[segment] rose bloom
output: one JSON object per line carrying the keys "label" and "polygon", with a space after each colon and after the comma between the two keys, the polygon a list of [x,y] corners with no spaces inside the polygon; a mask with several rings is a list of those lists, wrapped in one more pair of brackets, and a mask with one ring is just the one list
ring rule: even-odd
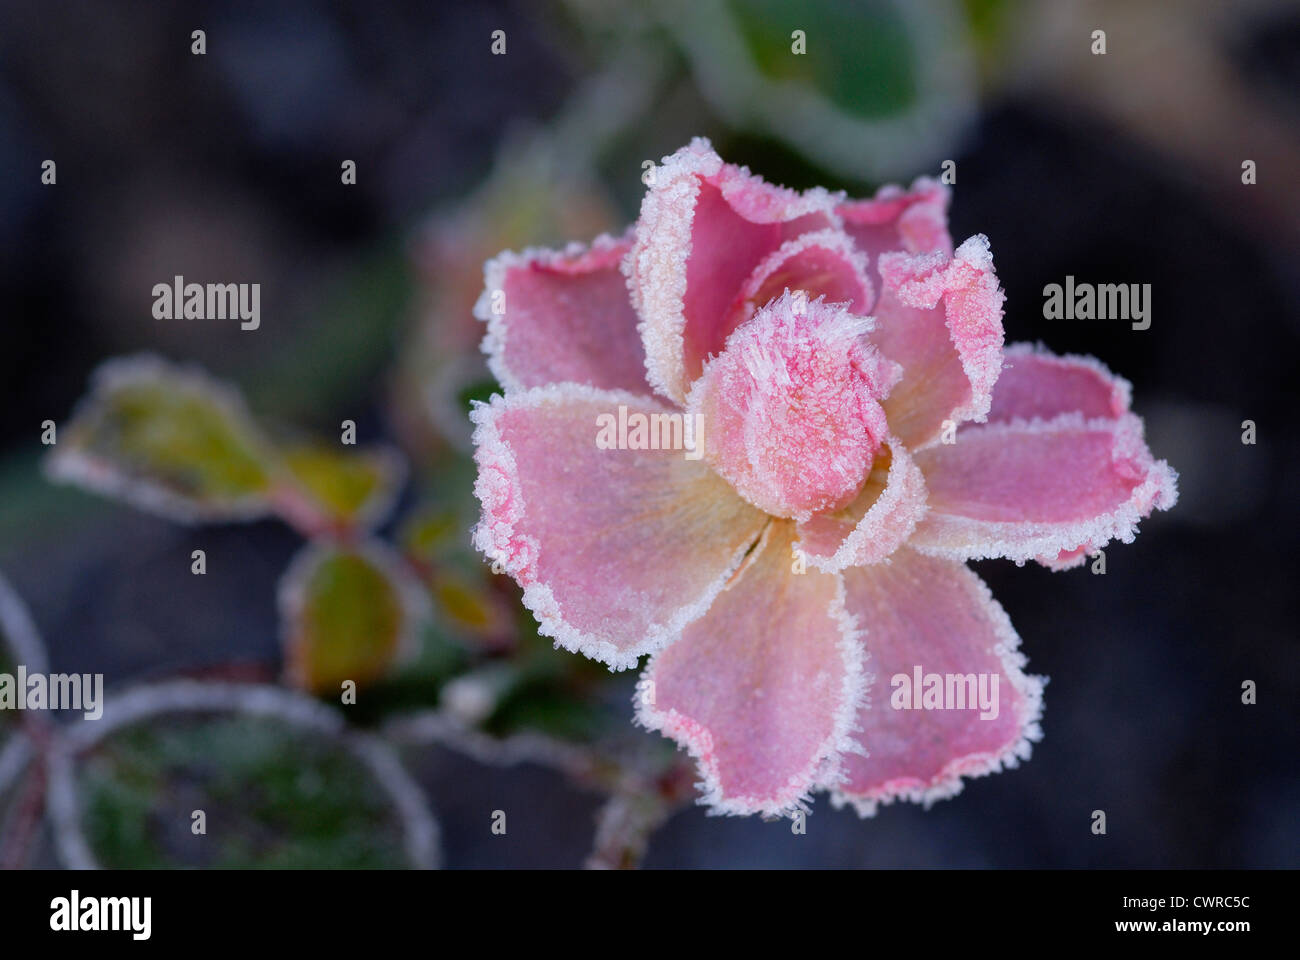
{"label": "rose bloom", "polygon": [[[648,655],[635,700],[638,722],[673,738],[698,759],[703,801],[718,813],[788,815],[821,788],[864,815],[898,798],[928,803],[959,792],[963,779],[1015,765],[1039,738],[1043,678],[1029,675],[1009,618],[965,560],[995,557],[1072,568],[1113,538],[1131,542],[1141,517],[1176,500],[1176,474],[1148,452],[1127,384],[1090,358],[1053,355],[1032,345],[1004,346],[1001,292],[986,237],[974,236],[954,248],[947,226],[948,190],[930,179],[854,201],[820,188],[798,192],[774,186],[721,158],[699,138],[661,163],[628,234],[563,249],[504,253],[488,263],[476,314],[488,324],[483,348],[505,392],[473,410],[481,519],[475,545],[520,582],[524,602],[556,645],[624,670]],[[614,416],[626,425],[613,449],[600,430]],[[976,703],[976,690],[997,692],[996,709]],[[899,675],[925,687],[900,695]]]}

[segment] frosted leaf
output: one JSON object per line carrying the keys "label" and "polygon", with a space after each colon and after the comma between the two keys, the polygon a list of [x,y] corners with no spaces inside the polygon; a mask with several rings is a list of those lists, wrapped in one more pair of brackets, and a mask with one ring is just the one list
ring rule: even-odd
{"label": "frosted leaf", "polygon": [[174,365],[156,356],[139,356],[108,361],[93,374],[91,392],[78,406],[71,421],[59,428],[58,442],[45,463],[50,477],[121,499],[143,509],[183,521],[252,519],[268,512],[275,457],[235,389],[215,381],[196,368]]}
{"label": "frosted leaf", "polygon": [[414,651],[416,627],[427,615],[428,598],[422,587],[404,570],[399,559],[380,544],[373,542],[355,546],[310,544],[295,559],[279,584],[279,605],[287,678],[296,686],[319,694],[339,695],[342,682],[351,681],[360,689],[386,675],[393,666]]}

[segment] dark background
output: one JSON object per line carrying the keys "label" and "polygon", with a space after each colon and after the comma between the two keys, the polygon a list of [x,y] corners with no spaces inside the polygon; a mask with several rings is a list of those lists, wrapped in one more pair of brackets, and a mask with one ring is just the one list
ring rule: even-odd
{"label": "dark background", "polygon": [[[805,837],[784,825],[682,812],[652,838],[647,866],[1259,867],[1300,865],[1300,660],[1297,656],[1296,340],[1299,327],[1300,13],[1290,4],[1186,4],[1085,5],[1078,29],[1035,28],[1035,5],[965,4],[999,15],[998,52],[982,61],[971,124],[902,180],[956,159],[952,235],[988,234],[1007,296],[1007,340],[1044,340],[1054,351],[1093,354],[1131,382],[1152,450],[1181,472],[1179,505],[1146,521],[1135,544],[1108,547],[1106,576],[989,562],[977,565],[1022,636],[1032,671],[1049,675],[1042,741],[1022,768],[979,780],[928,812],[904,803],[864,821],[819,799]],[[276,667],[274,584],[299,541],[276,523],[191,530],[46,482],[38,471],[40,421],[64,421],[100,360],[144,348],[202,364],[246,386],[256,407],[323,429],[353,415],[365,431],[387,430],[387,374],[411,320],[401,308],[321,329],[338,281],[403,245],[427,213],[462,198],[484,177],[504,139],[522,120],[545,125],[602,56],[574,25],[576,5],[509,3],[112,3],[0,5],[0,304],[0,568],[29,603],[51,653],[52,670],[104,671],[110,687],[233,660]],[[541,768],[494,769],[433,749],[416,766],[442,822],[449,866],[577,866],[586,852],[597,799]],[[873,187],[820,169],[774,138],[730,126],[702,98],[666,99],[653,123],[615,142],[604,172],[627,220],[634,217],[641,158],[658,159],[696,133],[711,135],[724,156],[793,186]],[[151,284],[186,273],[261,280],[264,338],[151,319]],[[1153,326],[1139,333],[1123,321],[1044,321],[1041,289],[1069,274],[1081,281],[1152,284]],[[211,573],[196,579],[174,557],[202,535]],[[1110,59],[1080,57],[1091,23],[1108,26]],[[508,840],[488,835],[484,809],[517,809]],[[339,159],[357,160],[358,186],[340,187]],[[491,57],[488,35],[506,28],[509,55]],[[189,32],[206,29],[208,55],[191,56]],[[58,185],[40,185],[40,162],[58,161]],[[1257,160],[1259,184],[1241,184],[1240,163]],[[1108,835],[1090,834],[1092,810],[1106,810]],[[1257,445],[1240,443],[1244,419],[1257,422]],[[1241,704],[1241,683],[1258,684],[1258,705]]]}

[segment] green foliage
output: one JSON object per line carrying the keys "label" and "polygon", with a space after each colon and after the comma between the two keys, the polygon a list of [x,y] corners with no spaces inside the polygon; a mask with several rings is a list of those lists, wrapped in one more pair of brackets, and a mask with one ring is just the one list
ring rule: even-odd
{"label": "green foliage", "polygon": [[[117,731],[93,749],[78,774],[84,802],[84,830],[98,863],[107,868],[371,868],[407,866],[401,817],[364,762],[328,737],[296,729],[274,719],[233,714],[163,718]],[[191,830],[193,810],[205,812],[207,834],[196,836]]]}
{"label": "green foliage", "polygon": [[111,361],[96,372],[92,393],[80,406],[72,421],[64,426],[48,465],[55,478],[72,481],[183,520],[233,518],[265,512],[275,466],[269,447],[236,394],[196,370],[175,367],[150,356]]}
{"label": "green foliage", "polygon": [[[916,67],[912,42],[900,15],[892,5],[883,3],[847,3],[842,0],[808,0],[794,8],[785,0],[727,0],[744,42],[759,72],[771,80],[798,82],[849,114],[870,119],[905,111],[916,98]],[[793,55],[791,33],[796,28],[804,31],[810,51],[802,55]]]}
{"label": "green foliage", "polygon": [[388,450],[366,450],[354,452],[320,443],[299,443],[281,450],[281,461],[285,471],[303,494],[310,499],[324,523],[334,527],[368,526],[379,519],[386,510],[402,474],[400,457]]}
{"label": "green foliage", "polygon": [[175,392],[163,383],[129,385],[107,396],[100,416],[89,420],[84,436],[88,450],[119,461],[127,473],[148,475],[195,499],[229,500],[264,492],[270,477],[248,426],[198,391]]}
{"label": "green foliage", "polygon": [[272,443],[250,415],[239,392],[197,370],[174,365],[153,356],[112,360],[96,371],[93,389],[64,430],[47,464],[53,476],[184,521],[241,519],[274,511],[309,535],[370,527],[383,518],[404,475],[404,462],[396,452],[381,448],[353,451],[317,442],[294,441],[280,447]]}
{"label": "green foliage", "polygon": [[394,566],[373,547],[364,549],[338,546],[310,547],[291,568],[281,589],[281,611],[285,628],[287,671],[297,685],[315,692],[337,694],[343,681],[352,680],[359,687],[369,684],[385,674],[398,656],[413,614],[404,595],[410,589],[397,581]]}
{"label": "green foliage", "polygon": [[369,688],[356,704],[342,708],[350,720],[363,725],[377,724],[387,716],[406,711],[435,708],[439,703],[441,690],[447,682],[465,671],[472,662],[472,655],[465,645],[434,620],[424,623],[418,633],[415,652]]}
{"label": "green foliage", "polygon": [[540,732],[566,741],[592,742],[609,729],[611,717],[598,703],[580,696],[552,678],[538,677],[520,685],[503,699],[484,725],[486,731],[497,736],[505,736],[526,731]]}

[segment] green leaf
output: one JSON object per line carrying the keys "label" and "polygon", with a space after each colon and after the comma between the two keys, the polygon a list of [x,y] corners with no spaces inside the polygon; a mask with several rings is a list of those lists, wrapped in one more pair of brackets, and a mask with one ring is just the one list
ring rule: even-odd
{"label": "green leaf", "polygon": [[461,541],[464,537],[465,527],[461,521],[460,511],[452,507],[439,507],[428,505],[414,511],[402,523],[399,537],[403,549],[423,562],[431,564],[461,546]]}
{"label": "green leaf", "polygon": [[591,742],[627,728],[627,713],[636,680],[632,673],[613,673],[597,662],[582,657],[564,656],[553,648],[553,641],[537,632],[535,628],[521,634],[518,649],[512,652],[509,660],[518,674],[518,681],[505,691],[493,712],[483,723],[483,729],[497,737],[531,731],[574,742]]}
{"label": "green leaf", "polygon": [[[102,720],[76,730],[76,756],[57,772],[53,792],[68,799],[69,814],[55,816],[56,837],[69,865],[114,868],[386,868],[435,865],[438,830],[420,791],[385,744],[348,731],[342,719],[324,706],[275,688],[182,681],[137,689],[107,706]],[[205,832],[197,833],[195,811],[202,811]]]}
{"label": "green leaf", "polygon": [[594,740],[610,727],[610,718],[600,705],[582,697],[575,692],[543,681],[536,681],[512,691],[504,698],[485,724],[485,730],[496,736],[506,736],[526,731],[543,733],[566,741],[587,742]]}
{"label": "green leaf", "polygon": [[91,394],[81,402],[71,421],[60,428],[57,443],[46,465],[52,478],[76,484],[184,522],[217,519],[243,519],[265,514],[274,467],[273,455],[235,389],[215,381],[197,368],[177,366],[152,355],[109,360],[94,373]]}
{"label": "green leaf", "polygon": [[416,626],[427,616],[427,595],[402,567],[402,561],[380,544],[373,542],[355,547],[311,544],[296,558],[282,580],[279,596],[288,680],[305,690],[337,696],[344,681],[353,681],[359,689],[386,675],[394,664],[414,651]]}
{"label": "green leaf", "polygon": [[518,631],[517,599],[499,589],[503,576],[495,573],[469,546],[468,530],[472,524],[459,506],[444,506],[428,503],[411,514],[402,525],[399,538],[403,550],[421,572],[441,624],[479,649],[496,649],[510,645]]}
{"label": "green leaf", "polygon": [[917,4],[902,0],[812,0],[796,5],[776,0],[727,0],[711,4],[674,0],[657,6],[662,21],[685,52],[703,97],[731,127],[748,135],[774,138],[840,177],[860,184],[914,176],[948,153],[974,116],[977,69],[975,45],[965,15],[957,6]]}
{"label": "green leaf", "polygon": [[430,590],[439,612],[455,630],[488,640],[502,641],[514,632],[515,618],[500,595],[492,591],[486,575],[481,573],[472,579],[453,570],[443,569],[436,572],[430,580]]}
{"label": "green leaf", "polygon": [[[317,443],[300,443],[283,449],[281,458],[291,490],[283,490],[277,497],[281,509],[290,520],[303,520],[336,529],[371,529],[385,518],[392,506],[405,473],[405,463],[400,454],[389,448],[377,448],[353,452]],[[285,509],[283,496],[301,496],[301,515]]]}
{"label": "green leaf", "polygon": [[392,714],[435,707],[440,701],[442,687],[450,680],[467,669],[471,659],[465,644],[445,630],[437,620],[429,620],[418,631],[417,650],[409,660],[396,665],[390,673],[367,690],[364,697],[359,697],[356,705],[345,708],[349,716],[358,724],[364,726],[373,724]]}
{"label": "green leaf", "polygon": [[[795,9],[785,0],[728,0],[741,36],[760,73],[769,79],[796,82],[821,95],[845,113],[867,118],[884,116],[906,110],[917,96],[913,44],[899,12],[889,3],[846,3],[842,0],[806,0]],[[803,29],[810,52],[800,55],[792,53],[792,30]]]}

